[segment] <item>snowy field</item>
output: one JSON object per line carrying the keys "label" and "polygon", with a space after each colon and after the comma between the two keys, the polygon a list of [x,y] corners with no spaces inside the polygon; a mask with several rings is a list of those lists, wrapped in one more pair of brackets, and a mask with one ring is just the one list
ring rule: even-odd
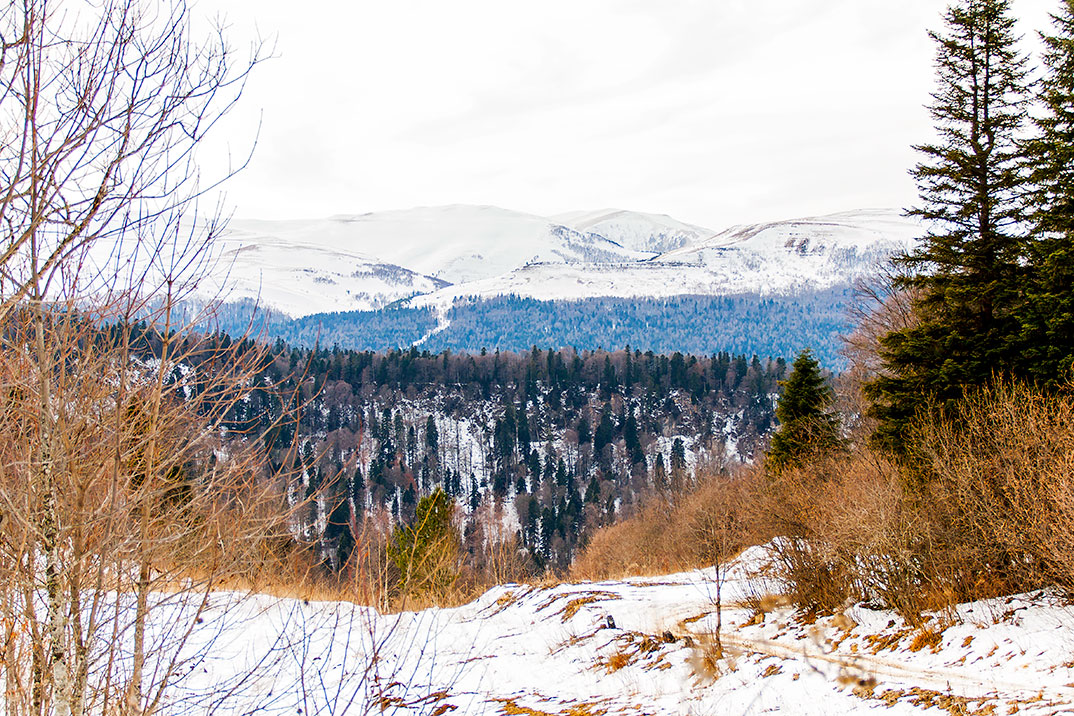
{"label": "snowy field", "polygon": [[174,712],[294,714],[301,713],[510,714],[592,716],[603,714],[856,714],[860,713],[1053,714],[1074,712],[1074,608],[1044,594],[974,603],[931,616],[916,630],[892,613],[854,605],[843,614],[805,623],[785,605],[759,612],[745,606],[771,586],[763,578],[747,577],[763,560],[763,550],[754,547],[735,566],[724,589],[724,659],[713,659],[713,579],[709,571],[609,582],[543,587],[505,585],[462,607],[385,616],[351,605],[217,595],[194,635],[197,645],[208,646],[205,658],[187,666],[173,695],[181,700]]}

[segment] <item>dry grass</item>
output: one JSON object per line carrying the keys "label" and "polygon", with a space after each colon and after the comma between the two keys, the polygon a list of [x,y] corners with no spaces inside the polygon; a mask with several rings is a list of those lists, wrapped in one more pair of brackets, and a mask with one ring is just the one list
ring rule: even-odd
{"label": "dry grass", "polygon": [[620,670],[631,664],[635,660],[635,655],[625,650],[621,650],[616,652],[603,661],[597,664],[610,674]]}
{"label": "dry grass", "polygon": [[580,703],[566,706],[563,710],[554,713],[519,705],[515,699],[491,699],[501,704],[501,713],[511,716],[603,716],[608,713],[608,709],[599,704],[587,703]]}
{"label": "dry grass", "polygon": [[[691,492],[655,500],[633,517],[596,532],[572,566],[569,577],[573,580],[619,579],[628,576],[653,576],[709,566],[717,559],[725,559],[766,538],[761,522],[745,512],[752,510],[752,496],[759,490],[761,475],[756,469],[746,469],[737,475],[701,478],[698,487]],[[727,525],[717,519],[733,511],[738,515],[730,531],[721,528]]]}
{"label": "dry grass", "polygon": [[926,626],[917,632],[909,646],[909,650],[913,652],[917,652],[926,648],[930,649],[933,653],[938,653],[943,641],[943,629],[929,626]]}

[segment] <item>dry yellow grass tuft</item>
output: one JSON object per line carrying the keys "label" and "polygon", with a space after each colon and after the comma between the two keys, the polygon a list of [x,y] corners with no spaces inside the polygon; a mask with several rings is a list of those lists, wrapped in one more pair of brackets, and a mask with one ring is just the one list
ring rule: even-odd
{"label": "dry yellow grass tuft", "polygon": [[909,651],[916,652],[928,648],[934,653],[938,653],[942,645],[943,637],[943,630],[930,627],[924,627],[917,632],[909,646]]}
{"label": "dry yellow grass tuft", "polygon": [[607,673],[613,673],[631,664],[635,660],[635,655],[625,650],[620,650],[613,654],[603,661],[599,662],[599,665],[604,668]]}
{"label": "dry yellow grass tuft", "polygon": [[590,703],[582,703],[570,705],[565,709],[554,713],[519,705],[515,699],[495,699],[492,700],[501,704],[501,713],[510,716],[604,716],[608,713],[608,709],[598,704]]}

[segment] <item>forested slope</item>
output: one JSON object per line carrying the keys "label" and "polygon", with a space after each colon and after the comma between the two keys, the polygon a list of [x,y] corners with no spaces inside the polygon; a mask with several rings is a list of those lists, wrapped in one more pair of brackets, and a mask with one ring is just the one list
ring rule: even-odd
{"label": "forested slope", "polygon": [[[464,510],[466,546],[475,551],[488,542],[515,539],[533,568],[566,567],[589,531],[633,513],[642,500],[657,494],[674,495],[691,484],[697,471],[717,471],[758,454],[774,424],[774,404],[786,362],[720,352],[710,356],[653,353],[632,349],[609,351],[540,350],[467,354],[419,352],[416,348],[385,353],[292,348],[279,340],[272,349],[273,358],[231,414],[228,429],[237,437],[265,433],[266,475],[290,475],[286,491],[293,504],[309,498],[309,506],[293,529],[302,541],[319,544],[326,567],[340,569],[363,532],[383,532],[412,520],[418,499],[439,487]],[[156,351],[160,338],[147,330],[142,346],[147,357]],[[232,343],[225,334],[204,338],[206,346]],[[177,371],[174,379],[191,381],[191,394],[197,397],[197,381]]]}

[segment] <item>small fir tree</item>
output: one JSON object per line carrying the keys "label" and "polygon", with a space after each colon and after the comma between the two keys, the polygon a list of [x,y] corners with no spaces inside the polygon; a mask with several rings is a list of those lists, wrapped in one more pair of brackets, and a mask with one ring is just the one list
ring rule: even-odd
{"label": "small fir tree", "polygon": [[399,571],[399,591],[404,597],[430,593],[441,594],[453,585],[458,576],[459,538],[452,521],[455,508],[454,502],[438,487],[435,491],[419,500],[413,525],[396,527],[388,547],[388,556]]}
{"label": "small fir tree", "polygon": [[766,459],[766,463],[770,471],[778,472],[790,467],[799,466],[818,455],[836,449],[840,443],[838,417],[828,410],[834,399],[832,388],[821,372],[819,363],[813,358],[810,350],[806,349],[801,352],[794,362],[789,379],[780,382],[784,389],[775,411],[780,425],[773,437]]}

